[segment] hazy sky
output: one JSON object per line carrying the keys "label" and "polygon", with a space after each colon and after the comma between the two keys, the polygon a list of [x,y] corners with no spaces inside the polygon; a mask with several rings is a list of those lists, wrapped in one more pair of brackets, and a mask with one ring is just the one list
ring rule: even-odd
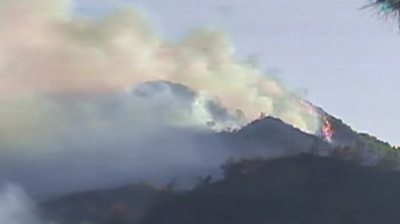
{"label": "hazy sky", "polygon": [[[329,1],[309,0],[297,1],[215,0],[194,1],[190,0],[120,0],[113,3],[134,3],[150,17],[152,24],[159,33],[171,39],[182,37],[193,28],[200,27],[223,30],[229,35],[236,49],[237,56],[241,58],[250,58],[265,70],[276,71],[279,77],[292,89],[298,89],[302,92],[308,92],[307,97],[314,103],[321,106],[329,112],[341,118],[357,130],[369,132],[394,144],[400,145],[400,133],[397,127],[400,121],[397,115],[400,110],[400,95],[397,85],[400,81],[398,52],[400,52],[400,36],[393,21],[384,21],[371,12],[358,10],[367,0],[347,1],[343,0]],[[116,6],[106,1],[103,6],[92,0],[78,0],[74,10],[92,15]],[[97,3],[95,8],[93,2]]]}

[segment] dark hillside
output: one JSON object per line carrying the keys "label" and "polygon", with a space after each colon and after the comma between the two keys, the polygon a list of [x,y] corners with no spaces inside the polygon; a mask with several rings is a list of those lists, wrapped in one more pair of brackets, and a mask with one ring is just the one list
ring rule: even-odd
{"label": "dark hillside", "polygon": [[100,224],[123,223],[128,223],[133,224],[138,222],[138,221],[154,202],[160,198],[162,193],[163,192],[145,184],[138,184],[136,185],[128,186],[104,190],[89,191],[67,196],[42,204],[42,207],[44,215],[49,220],[56,221],[56,223],[65,224],[90,223]]}
{"label": "dark hillside", "polygon": [[234,150],[233,157],[240,158],[251,158],[255,156],[263,156],[276,157],[294,155],[301,153],[309,152],[313,148],[318,148],[321,153],[325,154],[330,150],[331,146],[320,138],[316,136],[308,134],[290,125],[285,123],[279,119],[271,117],[266,117],[254,121],[241,129],[233,132],[229,132],[221,133],[228,148]]}
{"label": "dark hillside", "polygon": [[357,224],[400,223],[400,215],[398,209],[400,205],[400,173],[356,165],[346,162],[329,158],[324,158],[307,155],[301,155],[296,157],[268,160],[258,159],[229,164],[225,166],[226,176],[223,180],[198,188],[190,192],[176,196],[176,198],[153,209],[147,217],[146,224],[208,224],[213,223],[228,224],[275,224],[279,223],[286,224]]}

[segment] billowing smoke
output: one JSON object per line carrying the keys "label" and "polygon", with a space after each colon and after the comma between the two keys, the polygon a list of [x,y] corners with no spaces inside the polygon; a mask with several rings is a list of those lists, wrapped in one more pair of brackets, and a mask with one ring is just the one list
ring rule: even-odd
{"label": "billowing smoke", "polygon": [[44,224],[40,223],[36,213],[35,208],[33,204],[29,198],[22,189],[15,185],[8,184],[8,185],[0,187],[0,223],[9,224]]}
{"label": "billowing smoke", "polygon": [[[238,61],[233,55],[233,48],[223,34],[215,31],[198,31],[178,42],[167,41],[153,33],[143,17],[138,13],[129,9],[95,21],[71,16],[68,1],[56,0],[32,0],[28,2],[20,0],[2,0],[0,7],[0,88],[0,99],[3,106],[0,112],[0,127],[2,132],[9,132],[14,135],[41,128],[44,120],[50,117],[65,113],[48,101],[47,96],[62,94],[104,94],[126,90],[146,81],[165,80],[184,85],[226,108],[231,116],[241,115],[248,122],[263,113],[276,116],[293,125],[311,133],[318,129],[319,123],[318,116],[309,113],[300,100],[285,89],[277,80],[249,65]],[[24,116],[32,112],[34,116]],[[53,123],[54,128],[59,127]]]}
{"label": "billowing smoke", "polygon": [[212,31],[198,31],[179,41],[167,41],[152,32],[143,15],[131,9],[100,18],[88,19],[74,16],[70,11],[71,2],[59,0],[0,0],[0,181],[11,181],[20,184],[30,192],[53,194],[92,188],[96,186],[108,186],[125,181],[145,179],[166,180],[175,176],[216,167],[229,156],[217,139],[201,137],[219,130],[237,128],[258,117],[262,114],[275,116],[309,133],[314,133],[319,127],[319,117],[312,106],[286,89],[274,78],[251,65],[243,63],[234,57],[234,50],[223,33]]}

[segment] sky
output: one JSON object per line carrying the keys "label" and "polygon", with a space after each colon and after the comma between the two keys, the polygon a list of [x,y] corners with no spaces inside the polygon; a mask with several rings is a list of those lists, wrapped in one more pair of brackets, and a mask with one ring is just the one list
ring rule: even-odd
{"label": "sky", "polygon": [[93,0],[80,0],[75,2],[75,13],[87,15],[97,15],[128,4],[133,4],[149,18],[154,29],[163,36],[172,40],[181,38],[193,29],[202,28],[221,30],[227,34],[235,47],[236,57],[255,63],[265,71],[272,72],[292,89],[306,96],[311,102],[322,107],[330,113],[342,119],[356,130],[373,134],[384,140],[396,145],[400,145],[400,135],[398,131],[400,104],[400,94],[396,86],[400,81],[398,54],[400,50],[400,36],[395,22],[381,18],[372,11],[358,9],[368,1],[360,0],[347,1],[343,0],[329,1],[312,0],[296,1],[214,0],[195,1],[191,0],[132,0],[106,1],[93,7]]}

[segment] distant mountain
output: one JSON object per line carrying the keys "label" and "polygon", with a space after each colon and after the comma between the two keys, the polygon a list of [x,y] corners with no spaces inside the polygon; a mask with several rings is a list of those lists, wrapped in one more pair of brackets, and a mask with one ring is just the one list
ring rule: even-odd
{"label": "distant mountain", "polygon": [[254,121],[237,131],[220,133],[226,143],[230,149],[234,150],[233,157],[240,158],[250,158],[256,156],[278,157],[283,156],[294,155],[306,152],[310,152],[314,149],[318,149],[319,153],[326,154],[331,147],[330,145],[319,137],[314,135],[308,134],[290,125],[285,123],[279,119],[272,117],[265,117]]}
{"label": "distant mountain", "polygon": [[276,118],[270,117],[266,117],[258,119],[238,130],[231,132],[223,132],[219,134],[222,138],[224,143],[233,151],[231,155],[235,158],[251,158],[256,156],[273,157],[296,155],[300,153],[307,153],[316,154],[324,156],[332,155],[342,159],[351,160],[366,165],[382,165],[392,169],[400,168],[400,148],[391,145],[365,133],[360,133],[356,131],[339,119],[326,113],[322,109],[318,109],[321,117],[326,117],[331,124],[333,131],[332,142],[328,142],[321,138],[318,133],[315,135],[308,134]]}

